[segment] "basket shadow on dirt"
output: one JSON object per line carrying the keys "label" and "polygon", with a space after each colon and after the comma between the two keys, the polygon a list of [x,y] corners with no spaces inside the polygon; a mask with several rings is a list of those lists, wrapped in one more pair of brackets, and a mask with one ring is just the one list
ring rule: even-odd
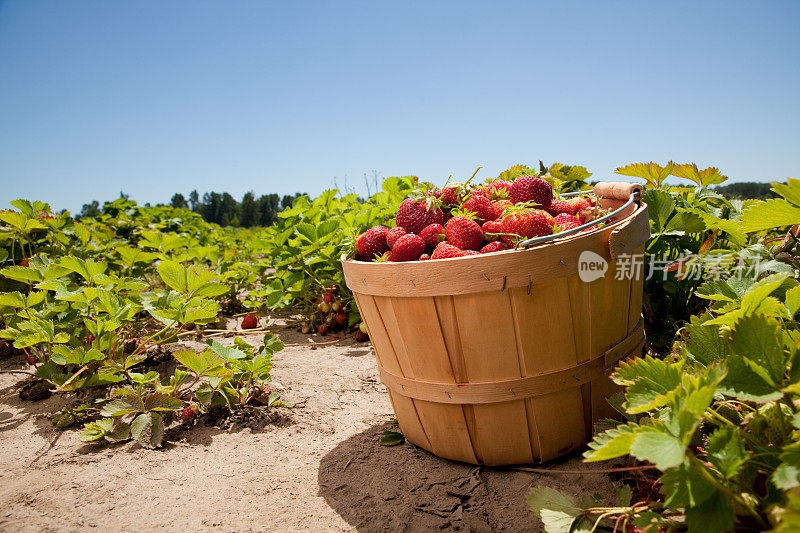
{"label": "basket shadow on dirt", "polygon": [[[351,525],[359,531],[421,531],[438,530],[469,531],[541,531],[541,523],[528,508],[524,497],[531,485],[545,485],[580,496],[613,494],[613,486],[610,479],[600,474],[589,474],[577,476],[535,474],[498,468],[487,468],[441,459],[411,444],[389,447],[379,446],[379,440],[385,430],[399,430],[395,422],[387,422],[373,427],[342,442],[322,459],[318,473],[319,495]],[[548,464],[555,470],[562,468],[581,468],[579,457],[573,457]]]}

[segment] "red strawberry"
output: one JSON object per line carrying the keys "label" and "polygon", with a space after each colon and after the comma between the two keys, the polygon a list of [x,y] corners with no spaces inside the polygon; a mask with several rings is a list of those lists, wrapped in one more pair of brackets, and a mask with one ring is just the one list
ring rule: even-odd
{"label": "red strawberry", "polygon": [[444,224],[444,213],[436,204],[436,199],[430,196],[426,199],[414,198],[409,198],[403,201],[398,209],[396,216],[396,223],[410,233],[417,233],[429,225],[435,223]]}
{"label": "red strawberry", "polygon": [[389,230],[387,234],[387,243],[390,249],[392,248],[399,237],[400,237],[408,233],[404,228],[398,226]]}
{"label": "red strawberry", "polygon": [[463,204],[463,209],[468,212],[475,213],[478,219],[484,220],[484,221],[497,219],[499,215],[495,209],[491,201],[488,197],[477,195],[471,195]]}
{"label": "red strawberry", "polygon": [[370,339],[369,338],[367,334],[361,331],[357,331],[355,335],[355,341],[358,342],[365,342]]}
{"label": "red strawberry", "polygon": [[325,324],[323,324],[319,326],[318,325],[317,332],[319,335],[323,336],[328,334],[329,330],[328,326]]}
{"label": "red strawberry", "polygon": [[511,200],[515,203],[528,202],[533,201],[543,209],[548,209],[552,203],[553,197],[552,186],[546,180],[529,175],[525,175],[518,178],[513,182],[510,191]]}
{"label": "red strawberry", "polygon": [[463,250],[475,250],[480,248],[483,241],[483,231],[479,225],[475,221],[463,216],[455,216],[447,223],[446,232],[447,241],[453,245]]}
{"label": "red strawberry", "polygon": [[328,303],[332,303],[334,300],[334,298],[333,294],[329,293],[325,293],[323,296],[323,302]]}
{"label": "red strawberry", "polygon": [[463,190],[459,187],[445,187],[441,192],[438,198],[443,205],[450,206],[455,206],[460,204],[463,196]]}
{"label": "red strawberry", "polygon": [[186,423],[189,422],[195,418],[198,412],[191,406],[186,406],[181,413],[180,417],[182,422]]}
{"label": "red strawberry", "polygon": [[241,329],[254,329],[258,327],[258,317],[253,314],[247,314],[243,319],[241,325]]}
{"label": "red strawberry", "polygon": [[491,234],[501,233],[502,231],[501,227],[503,223],[499,220],[495,220],[493,221],[488,221],[483,224],[482,228],[484,232],[484,237],[488,242],[495,241],[500,238]]}
{"label": "red strawberry", "polygon": [[425,227],[419,234],[425,241],[428,250],[433,250],[438,243],[444,239],[445,229],[443,225],[439,224],[432,224]]}
{"label": "red strawberry", "polygon": [[560,200],[553,200],[550,207],[547,210],[551,215],[556,216],[563,213],[573,215],[577,212],[573,207],[568,201]]}
{"label": "red strawberry", "polygon": [[[501,227],[504,233],[515,234],[524,239],[552,234],[554,221],[551,215],[545,211],[539,210],[524,210],[509,215],[502,219]],[[503,236],[503,240],[509,244],[514,244],[519,238],[511,236]]]}
{"label": "red strawberry", "polygon": [[584,198],[574,198],[568,201],[570,205],[572,210],[571,214],[575,214],[584,209],[588,209],[594,205],[588,199]]}
{"label": "red strawberry", "polygon": [[505,243],[501,241],[496,241],[488,244],[481,248],[480,251],[482,254],[495,252],[504,250],[509,249],[509,246]]}
{"label": "red strawberry", "polygon": [[514,204],[509,200],[497,200],[492,204],[497,216],[496,218],[500,218],[508,208],[513,207]]}
{"label": "red strawberry", "polygon": [[503,198],[507,198],[510,194],[512,182],[505,180],[495,180],[489,185],[489,189],[492,193],[492,197]]}
{"label": "red strawberry", "polygon": [[374,259],[375,255],[380,255],[389,249],[387,242],[388,227],[380,226],[374,226],[358,237],[356,245],[357,251],[359,258],[366,261],[370,261]]}
{"label": "red strawberry", "polygon": [[464,254],[465,256],[474,255],[480,255],[480,252],[475,250],[464,250]]}
{"label": "red strawberry", "polygon": [[335,319],[337,325],[341,327],[348,325],[349,317],[346,313],[341,313],[336,314]]}
{"label": "red strawberry", "polygon": [[562,231],[564,231],[578,227],[581,225],[580,221],[575,217],[567,213],[560,213],[554,218],[555,222]]}
{"label": "red strawberry", "polygon": [[443,241],[437,245],[430,259],[441,259],[461,257],[465,255],[464,251],[445,241]]}
{"label": "red strawberry", "polygon": [[489,187],[483,186],[478,186],[473,189],[471,194],[474,196],[483,196],[487,198],[487,199],[491,197],[491,191]]}
{"label": "red strawberry", "polygon": [[409,261],[414,261],[418,259],[425,250],[426,243],[424,239],[418,235],[412,234],[406,234],[399,238],[395,243],[390,256],[389,260],[394,262]]}
{"label": "red strawberry", "polygon": [[421,261],[426,260],[430,260],[431,258],[431,256],[429,254],[425,253],[423,254],[422,254],[418,260]]}

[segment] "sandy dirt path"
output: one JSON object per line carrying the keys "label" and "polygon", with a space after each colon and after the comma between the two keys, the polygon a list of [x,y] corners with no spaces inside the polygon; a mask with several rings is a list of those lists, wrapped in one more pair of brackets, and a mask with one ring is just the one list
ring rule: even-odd
{"label": "sandy dirt path", "polygon": [[[0,373],[0,531],[77,531],[92,528],[103,531],[165,530],[170,531],[418,531],[441,530],[476,531],[540,531],[541,525],[524,503],[526,490],[534,484],[557,487],[577,495],[611,495],[615,489],[604,475],[547,475],[475,467],[443,460],[411,445],[384,448],[377,443],[385,429],[397,429],[385,389],[377,380],[377,370],[371,346],[347,341],[320,348],[288,347],[274,358],[273,381],[293,408],[277,410],[277,421],[267,424],[236,423],[230,429],[200,424],[190,430],[172,431],[170,443],[158,450],[146,450],[131,442],[108,446],[83,445],[74,430],[60,432],[53,427],[50,416],[70,400],[59,396],[33,403],[20,400],[13,385],[20,377]],[[288,330],[280,335],[287,344],[321,340]],[[585,468],[575,457],[551,465],[553,469]],[[18,358],[0,362],[0,369],[23,368]]]}

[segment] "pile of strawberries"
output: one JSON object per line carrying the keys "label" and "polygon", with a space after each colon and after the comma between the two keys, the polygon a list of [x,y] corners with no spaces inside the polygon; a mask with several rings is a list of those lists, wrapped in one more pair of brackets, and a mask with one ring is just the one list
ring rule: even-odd
{"label": "pile of strawberries", "polygon": [[403,201],[396,214],[396,227],[374,226],[357,238],[355,259],[363,261],[409,261],[451,258],[496,252],[512,248],[520,241],[572,229],[597,217],[597,209],[593,201],[583,198],[565,200],[555,199],[551,184],[545,179],[531,175],[523,175],[512,181],[497,179],[480,186],[457,184],[440,189],[434,188]]}

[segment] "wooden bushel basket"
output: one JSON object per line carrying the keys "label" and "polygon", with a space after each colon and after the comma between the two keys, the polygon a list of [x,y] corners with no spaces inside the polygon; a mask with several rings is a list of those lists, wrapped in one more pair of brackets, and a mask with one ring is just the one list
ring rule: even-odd
{"label": "wooden bushel basket", "polygon": [[[623,254],[642,254],[649,232],[647,206],[636,201],[619,215],[617,222],[530,248],[452,259],[398,263],[342,261],[347,286],[352,290],[376,352],[381,379],[387,387],[400,428],[409,441],[441,457],[475,464],[504,465],[547,461],[583,447],[591,437],[593,425],[598,419],[618,416],[606,399],[618,389],[607,376],[620,359],[641,353],[645,337],[641,319],[643,271],[636,277],[616,276],[616,260]],[[602,182],[594,188],[602,207],[620,207],[640,185]],[[609,262],[605,276],[587,283],[579,279],[579,256],[588,249]]]}

